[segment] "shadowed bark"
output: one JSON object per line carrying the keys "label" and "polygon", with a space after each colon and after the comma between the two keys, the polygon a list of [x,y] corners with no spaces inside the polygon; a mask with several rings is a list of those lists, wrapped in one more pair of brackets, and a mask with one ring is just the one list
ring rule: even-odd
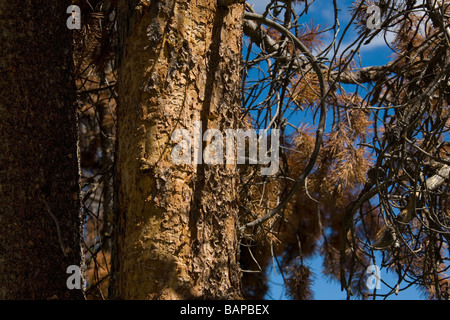
{"label": "shadowed bark", "polygon": [[0,6],[0,200],[0,299],[74,299],[83,298],[81,290],[69,290],[66,285],[67,277],[66,270],[69,265],[81,265],[80,234],[79,172],[77,148],[77,123],[75,86],[71,75],[72,63],[72,31],[66,27],[66,10],[71,1],[1,1]]}

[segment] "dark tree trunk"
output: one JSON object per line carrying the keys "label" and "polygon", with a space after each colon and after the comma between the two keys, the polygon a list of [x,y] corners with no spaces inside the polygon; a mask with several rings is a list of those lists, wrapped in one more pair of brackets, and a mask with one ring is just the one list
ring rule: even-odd
{"label": "dark tree trunk", "polygon": [[69,275],[65,272],[68,266],[81,264],[80,235],[79,167],[78,163],[77,140],[76,88],[71,74],[73,62],[73,31],[67,28],[66,21],[69,15],[65,12],[71,1],[10,0],[0,2],[0,293],[0,299],[71,299],[84,298],[81,290],[69,290],[65,284]]}

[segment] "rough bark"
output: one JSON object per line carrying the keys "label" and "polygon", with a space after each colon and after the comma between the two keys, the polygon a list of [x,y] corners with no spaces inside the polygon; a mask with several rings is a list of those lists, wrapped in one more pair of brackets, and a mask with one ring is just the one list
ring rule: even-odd
{"label": "rough bark", "polygon": [[235,165],[175,165],[170,157],[174,143],[170,140],[174,129],[194,130],[194,121],[202,121],[202,131],[212,128],[222,131],[237,128],[240,103],[239,93],[242,46],[243,3],[233,3],[222,6],[211,0],[162,0],[158,1],[120,1],[119,29],[121,33],[119,80],[118,134],[116,180],[117,195],[116,199],[117,217],[113,267],[114,271],[111,286],[111,297],[125,299],[229,299],[241,297],[236,194],[237,173]]}
{"label": "rough bark", "polygon": [[66,28],[66,10],[71,1],[0,1],[0,207],[0,299],[72,299],[83,298],[82,290],[69,290],[66,285],[68,266],[81,264],[80,233],[79,170],[77,151],[76,90],[71,74],[72,62],[72,31]]}

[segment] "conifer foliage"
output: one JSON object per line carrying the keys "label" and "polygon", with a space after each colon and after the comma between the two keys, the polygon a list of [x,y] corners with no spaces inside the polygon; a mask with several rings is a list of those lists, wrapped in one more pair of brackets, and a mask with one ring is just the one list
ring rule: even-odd
{"label": "conifer foliage", "polygon": [[[314,299],[312,285],[316,277],[324,276],[339,283],[349,298],[388,298],[412,286],[421,289],[429,299],[450,299],[449,267],[450,213],[449,187],[450,171],[450,78],[450,2],[435,0],[358,0],[343,6],[341,1],[322,0],[332,17],[326,24],[316,24],[314,7],[318,1],[270,0],[263,12],[256,12],[251,4],[244,4],[239,123],[243,129],[280,130],[279,169],[275,175],[260,175],[262,164],[238,164],[236,174],[236,190],[228,190],[239,212],[236,232],[240,249],[228,254],[239,258],[242,298],[263,299],[269,288],[270,271],[275,268],[282,274],[287,294],[294,299]],[[117,116],[121,107],[117,87],[120,77],[134,77],[117,73],[123,57],[125,35],[138,22],[139,14],[133,15],[133,21],[121,21],[126,10],[115,0],[76,0],[84,17],[81,30],[74,30],[74,75],[77,89],[80,137],[81,199],[84,226],[82,235],[85,285],[85,296],[89,299],[109,299],[111,291],[116,294],[117,248],[118,216],[116,165]],[[381,295],[366,285],[367,271],[372,264],[393,273],[396,283],[383,283],[392,290]],[[393,50],[385,65],[366,66],[363,48],[381,39]],[[376,5],[380,10],[380,28],[368,28],[368,7]],[[322,270],[312,269],[309,262],[318,255],[324,261]],[[140,3],[143,10],[157,10],[152,0],[129,2]],[[185,6],[185,0],[160,1],[160,5]],[[192,70],[193,66],[181,66],[182,60],[175,60],[173,70]],[[172,19],[169,8],[158,15]],[[206,207],[196,203],[192,208]],[[201,293],[209,290],[195,288]]]}

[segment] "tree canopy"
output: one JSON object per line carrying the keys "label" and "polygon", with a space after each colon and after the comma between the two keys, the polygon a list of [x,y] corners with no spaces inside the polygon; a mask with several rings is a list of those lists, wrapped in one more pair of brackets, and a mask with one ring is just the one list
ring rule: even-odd
{"label": "tree canopy", "polygon": [[[326,25],[316,24],[313,9],[317,1],[270,0],[263,12],[255,12],[252,6],[247,3],[244,16],[240,122],[242,128],[280,130],[280,160],[278,173],[268,176],[259,175],[261,165],[240,164],[237,202],[239,206],[240,261],[243,274],[244,298],[263,298],[268,288],[267,268],[273,263],[279,267],[289,294],[293,299],[310,299],[315,296],[311,288],[313,273],[306,260],[319,253],[323,259],[323,273],[338,282],[349,297],[384,298],[414,285],[425,291],[430,299],[449,299],[450,287],[447,274],[449,254],[450,211],[449,206],[450,142],[449,138],[450,50],[449,2],[434,0],[412,1],[354,1],[346,6],[335,0],[320,1],[332,15]],[[110,236],[114,232],[113,185],[116,111],[118,95],[116,88],[118,59],[123,46],[118,35],[117,12],[121,9],[114,0],[79,1],[84,18],[81,30],[74,33],[76,47],[75,58],[81,133],[80,139],[83,195],[82,202],[86,218],[84,239],[88,281],[86,293],[89,298],[106,298],[111,255]],[[366,287],[366,269],[372,265],[387,269],[398,277],[390,292],[381,296]],[[382,39],[392,52],[387,63],[382,65],[364,65],[364,46]],[[375,4],[379,10],[380,17],[370,15],[368,9]],[[370,28],[371,18],[379,18],[379,28]]]}

